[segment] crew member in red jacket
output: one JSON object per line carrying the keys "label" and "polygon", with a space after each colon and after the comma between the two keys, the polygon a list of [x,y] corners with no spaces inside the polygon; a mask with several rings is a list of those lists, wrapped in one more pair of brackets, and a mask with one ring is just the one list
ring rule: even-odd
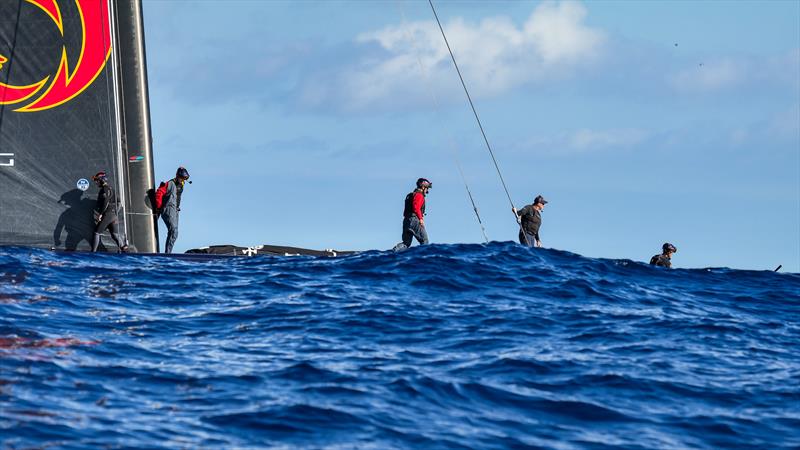
{"label": "crew member in red jacket", "polygon": [[402,243],[396,246],[394,250],[401,250],[410,247],[414,237],[422,245],[429,243],[424,221],[426,197],[433,184],[428,180],[424,178],[419,178],[416,183],[416,189],[407,195],[405,199],[403,227],[402,236]]}

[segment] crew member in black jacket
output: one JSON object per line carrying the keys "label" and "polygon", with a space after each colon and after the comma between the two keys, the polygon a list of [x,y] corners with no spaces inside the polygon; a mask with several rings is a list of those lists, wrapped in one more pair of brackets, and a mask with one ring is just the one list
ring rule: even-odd
{"label": "crew member in black jacket", "polygon": [[94,176],[93,179],[100,190],[94,212],[96,226],[94,231],[92,247],[92,252],[97,252],[101,239],[101,234],[108,228],[112,238],[122,253],[127,251],[127,245],[122,244],[118,235],[117,198],[112,188],[109,184],[106,173],[101,171]]}
{"label": "crew member in black jacket", "polygon": [[539,235],[539,231],[542,221],[541,213],[548,202],[544,199],[542,195],[538,195],[534,200],[533,204],[524,207],[518,211],[514,206],[511,210],[516,214],[518,223],[522,225],[519,234],[519,243],[529,246],[542,247]]}
{"label": "crew member in black jacket", "polygon": [[664,243],[662,247],[662,253],[653,256],[650,261],[650,264],[653,265],[662,267],[671,268],[671,255],[677,252],[677,248],[670,243]]}

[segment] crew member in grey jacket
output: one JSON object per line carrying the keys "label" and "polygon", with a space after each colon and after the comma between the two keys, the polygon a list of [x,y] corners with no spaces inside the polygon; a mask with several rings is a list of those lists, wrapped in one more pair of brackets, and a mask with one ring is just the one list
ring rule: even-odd
{"label": "crew member in grey jacket", "polygon": [[541,213],[548,202],[539,194],[534,200],[533,204],[524,207],[518,211],[516,208],[512,207],[512,211],[514,212],[521,227],[519,234],[519,240],[521,244],[529,246],[542,247],[539,235],[539,231],[542,221]]}
{"label": "crew member in grey jacket", "polygon": [[181,198],[185,183],[189,178],[189,174],[186,168],[180,166],[177,170],[175,178],[168,181],[166,187],[166,192],[163,199],[163,206],[161,212],[161,217],[167,228],[167,238],[165,248],[165,253],[171,253],[178,236],[178,230],[180,206]]}

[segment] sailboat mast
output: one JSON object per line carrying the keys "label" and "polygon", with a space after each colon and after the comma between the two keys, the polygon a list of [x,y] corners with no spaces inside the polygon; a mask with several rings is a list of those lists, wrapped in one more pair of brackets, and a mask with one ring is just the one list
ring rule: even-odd
{"label": "sailboat mast", "polygon": [[139,252],[153,253],[158,251],[157,223],[150,204],[150,197],[148,192],[155,185],[153,159],[144,35],[144,29],[141,0],[119,0],[112,2],[114,9],[112,14],[116,36],[116,62],[121,69],[119,75],[119,92],[121,111],[122,147],[126,169],[126,220],[129,243]]}

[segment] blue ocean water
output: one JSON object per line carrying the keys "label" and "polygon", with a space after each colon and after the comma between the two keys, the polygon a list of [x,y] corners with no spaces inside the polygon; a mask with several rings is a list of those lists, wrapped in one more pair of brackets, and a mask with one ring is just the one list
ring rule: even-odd
{"label": "blue ocean water", "polygon": [[800,275],[723,269],[666,270],[631,261],[593,259],[555,250],[532,250],[508,242],[483,245],[432,245],[400,253],[369,252],[342,258],[263,257],[184,261],[161,257],[71,254],[16,248],[0,248],[0,438],[3,448],[548,448],[790,448],[800,446]]}

